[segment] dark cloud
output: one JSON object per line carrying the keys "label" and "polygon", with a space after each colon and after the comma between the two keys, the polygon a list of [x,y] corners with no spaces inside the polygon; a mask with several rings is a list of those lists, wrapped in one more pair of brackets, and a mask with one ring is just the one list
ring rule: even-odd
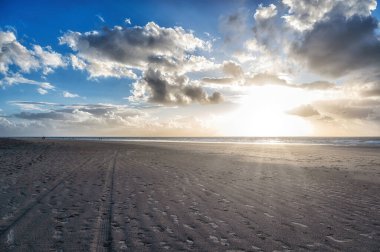
{"label": "dark cloud", "polygon": [[347,18],[332,11],[329,18],[315,24],[312,30],[306,32],[303,41],[299,44],[294,45],[293,50],[294,54],[300,58],[305,60],[311,69],[321,74],[336,77],[342,76],[356,70],[361,70],[371,68],[379,72],[380,60],[380,42],[374,31],[378,28],[378,22],[374,17],[370,16],[365,17],[361,16],[354,16]]}
{"label": "dark cloud", "polygon": [[[101,31],[97,31],[82,33],[69,31],[60,38],[61,44],[67,44],[77,53],[72,59],[72,64],[87,70],[90,74],[90,78],[105,77],[126,77],[138,79],[136,83],[142,83],[133,87],[144,87],[148,90],[132,90],[133,95],[129,98],[136,101],[142,98],[155,103],[166,104],[187,104],[193,102],[206,103],[211,102],[207,94],[199,87],[189,80],[185,74],[190,72],[203,71],[215,67],[213,62],[198,54],[198,50],[208,50],[209,43],[198,38],[190,31],[186,31],[180,27],[169,28],[161,27],[153,22],[149,22],[145,26],[105,28]],[[137,73],[143,75],[138,78]],[[150,97],[145,97],[148,92]]]}
{"label": "dark cloud", "polygon": [[60,44],[66,44],[78,53],[75,55],[76,62],[82,62],[87,65],[86,69],[90,73],[90,77],[106,77],[110,76],[117,77],[127,77],[134,78],[135,74],[131,71],[136,68],[141,70],[149,65],[157,68],[175,71],[183,67],[193,64],[195,59],[199,61],[203,59],[192,54],[195,50],[206,50],[210,44],[194,36],[192,32],[188,32],[180,27],[169,28],[161,27],[153,22],[149,22],[145,26],[125,27],[116,26],[113,28],[105,28],[101,31],[97,31],[82,33],[69,31],[60,38]]}
{"label": "dark cloud", "polygon": [[149,89],[149,101],[162,104],[188,104],[192,102],[205,103],[215,103],[221,101],[221,96],[219,93],[215,93],[210,96],[199,86],[195,86],[189,85],[189,79],[185,76],[169,76],[162,74],[159,70],[149,69],[144,73],[142,81],[139,85],[146,85]]}
{"label": "dark cloud", "polygon": [[30,120],[41,120],[46,119],[59,120],[63,120],[67,119],[65,116],[65,114],[53,111],[51,112],[33,113],[26,112],[22,112],[17,114],[13,114],[13,117]]}
{"label": "dark cloud", "polygon": [[287,112],[288,114],[295,115],[302,117],[307,117],[318,116],[321,114],[312,106],[308,104],[309,105],[303,105],[299,107],[297,107]]}

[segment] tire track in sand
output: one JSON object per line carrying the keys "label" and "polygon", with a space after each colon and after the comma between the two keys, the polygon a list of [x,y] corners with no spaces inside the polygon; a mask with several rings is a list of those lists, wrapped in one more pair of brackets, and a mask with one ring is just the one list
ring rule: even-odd
{"label": "tire track in sand", "polygon": [[115,169],[118,152],[119,151],[115,151],[114,157],[111,161],[108,167],[108,171],[106,181],[104,185],[103,192],[101,199],[103,202],[99,209],[99,214],[97,218],[96,226],[96,230],[98,230],[91,246],[91,251],[113,251],[112,223],[113,215],[113,203],[114,183]]}

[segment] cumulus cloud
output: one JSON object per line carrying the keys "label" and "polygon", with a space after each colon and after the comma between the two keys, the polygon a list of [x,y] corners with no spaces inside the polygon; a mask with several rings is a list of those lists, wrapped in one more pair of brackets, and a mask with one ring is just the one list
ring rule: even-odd
{"label": "cumulus cloud", "polygon": [[151,64],[158,68],[177,68],[191,64],[195,58],[190,56],[197,50],[207,50],[211,44],[198,38],[191,32],[186,31],[180,27],[169,28],[161,27],[153,22],[149,22],[145,26],[125,27],[116,26],[113,28],[107,28],[101,31],[95,31],[83,33],[70,31],[64,34],[60,39],[60,44],[65,44],[78,53],[72,59],[74,67],[87,70],[92,78],[101,77],[119,77],[137,78],[131,69],[137,69],[142,70]]}
{"label": "cumulus cloud", "polygon": [[0,46],[1,50],[0,57],[0,72],[4,75],[8,75],[9,67],[12,65],[16,66],[22,72],[27,73],[33,70],[37,70],[42,69],[44,74],[47,74],[53,71],[53,69],[60,67],[64,67],[66,63],[62,55],[58,53],[53,51],[51,47],[47,47],[43,48],[38,45],[34,45],[32,49],[28,49],[24,46],[18,41],[14,32],[12,31],[0,31]]}
{"label": "cumulus cloud", "polygon": [[72,54],[71,53],[70,58],[71,64],[73,68],[73,69],[84,70],[86,67],[86,63],[82,60],[76,56]]}
{"label": "cumulus cloud", "polygon": [[220,101],[220,96],[208,96],[203,89],[189,80],[187,73],[209,70],[218,66],[197,52],[210,50],[210,43],[196,37],[191,31],[187,31],[180,27],[169,28],[161,27],[152,21],[143,26],[106,28],[101,31],[95,31],[83,33],[69,31],[60,38],[60,43],[68,45],[75,53],[70,56],[73,69],[86,70],[90,78],[107,77],[126,78],[136,79],[132,92],[132,100],[137,101],[139,97],[152,102],[164,104],[187,104],[193,102],[207,103]]}
{"label": "cumulus cloud", "polygon": [[183,75],[177,75],[165,74],[158,70],[150,69],[144,72],[142,79],[135,83],[135,89],[132,98],[144,98],[151,102],[163,104],[181,104],[179,105],[188,104],[193,102],[204,103],[218,103],[222,101],[222,97],[221,94],[216,92],[210,95],[207,94],[201,87],[193,85],[187,77]]}
{"label": "cumulus cloud", "polygon": [[377,4],[376,0],[363,0],[359,1],[355,0],[327,0],[323,1],[315,0],[282,0],[283,4],[289,7],[288,14],[283,17],[289,25],[293,28],[299,31],[303,31],[311,29],[315,23],[325,20],[328,13],[332,11],[338,12],[347,19],[355,15],[366,16],[370,15],[371,12],[376,9]]}
{"label": "cumulus cloud", "polygon": [[54,52],[50,46],[43,48],[42,47],[38,45],[34,45],[33,48],[34,54],[39,60],[40,64],[43,69],[43,73],[46,74],[53,72],[53,69],[66,66],[67,64],[61,54]]}
{"label": "cumulus cloud", "polygon": [[339,77],[356,70],[372,69],[378,72],[380,64],[380,42],[375,33],[378,26],[377,20],[370,16],[366,17],[358,16],[353,16],[349,18],[339,15],[332,15],[328,20],[316,23],[313,29],[309,31],[305,34],[304,38],[300,44],[295,44],[293,51],[295,56],[305,60],[309,68],[318,73],[335,77]]}
{"label": "cumulus cloud", "polygon": [[243,70],[241,66],[235,62],[231,61],[224,61],[223,64],[222,68],[223,72],[229,76],[235,77],[235,78],[243,76],[244,74]]}
{"label": "cumulus cloud", "polygon": [[0,73],[5,74],[9,71],[9,66],[14,65],[18,67],[22,72],[28,72],[39,67],[39,62],[37,58],[33,56],[33,52],[29,50],[17,41],[16,35],[11,31],[0,31],[0,46],[1,50],[0,59]]}
{"label": "cumulus cloud", "polygon": [[274,4],[270,4],[270,5],[266,7],[261,4],[260,4],[256,11],[254,15],[254,19],[257,20],[262,19],[266,19],[271,18],[277,15],[277,9],[275,5]]}

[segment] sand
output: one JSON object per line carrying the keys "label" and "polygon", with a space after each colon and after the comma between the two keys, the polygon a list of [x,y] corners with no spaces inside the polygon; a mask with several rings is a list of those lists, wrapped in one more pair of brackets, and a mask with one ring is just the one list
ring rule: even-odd
{"label": "sand", "polygon": [[2,139],[0,146],[0,251],[177,251],[181,250],[214,251],[380,251],[380,148],[316,146],[170,143],[129,143],[41,140],[12,140]]}

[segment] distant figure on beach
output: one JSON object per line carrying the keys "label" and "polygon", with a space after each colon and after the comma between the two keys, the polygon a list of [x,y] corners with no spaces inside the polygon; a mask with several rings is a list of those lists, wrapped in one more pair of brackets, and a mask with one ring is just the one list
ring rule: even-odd
{"label": "distant figure on beach", "polygon": [[46,137],[44,136],[43,135],[42,140],[45,140]]}

